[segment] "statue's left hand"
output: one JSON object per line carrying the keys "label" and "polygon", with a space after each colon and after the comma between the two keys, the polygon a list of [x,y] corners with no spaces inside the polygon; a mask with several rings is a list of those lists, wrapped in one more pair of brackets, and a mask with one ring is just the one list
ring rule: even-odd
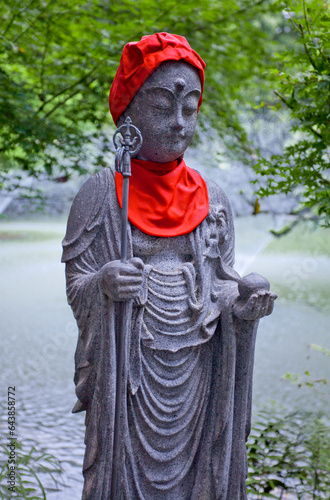
{"label": "statue's left hand", "polygon": [[238,287],[239,295],[236,299],[233,305],[233,314],[240,319],[247,320],[257,320],[272,313],[277,295],[270,291],[270,285],[267,279],[255,273],[252,273],[238,281]]}

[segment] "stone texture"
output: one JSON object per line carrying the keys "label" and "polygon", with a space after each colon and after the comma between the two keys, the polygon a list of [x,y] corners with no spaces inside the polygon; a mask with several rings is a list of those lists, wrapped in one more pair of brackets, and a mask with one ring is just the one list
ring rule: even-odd
{"label": "stone texture", "polygon": [[[116,339],[120,310],[118,300],[128,300],[126,330],[128,381],[124,380],[126,399],[121,420],[121,453],[119,459],[120,478],[116,498],[128,500],[142,499],[177,500],[243,500],[246,496],[245,479],[247,471],[245,443],[250,430],[251,397],[254,345],[259,318],[271,313],[276,296],[269,291],[269,282],[255,273],[241,279],[234,269],[234,231],[231,210],[226,196],[220,188],[208,180],[210,208],[207,218],[190,234],[168,238],[151,237],[129,224],[127,265],[120,263],[120,209],[116,198],[113,169],[106,169],[90,178],[81,189],[73,204],[63,245],[63,260],[66,264],[67,294],[79,328],[75,379],[78,401],[73,411],[86,411],[86,451],[84,463],[85,486],[83,496],[85,500],[109,500],[110,492],[116,375]],[[201,87],[197,71],[187,63],[170,61],[162,64],[147,80],[121,118],[119,126],[128,114],[142,133],[144,142],[138,157],[150,161],[168,162],[182,156],[192,139],[196,124],[198,101]]]}

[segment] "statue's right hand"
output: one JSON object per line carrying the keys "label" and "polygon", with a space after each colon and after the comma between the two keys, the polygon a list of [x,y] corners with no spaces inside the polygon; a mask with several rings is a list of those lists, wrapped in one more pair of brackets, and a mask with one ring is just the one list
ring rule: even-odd
{"label": "statue's right hand", "polygon": [[101,285],[105,294],[111,299],[115,301],[126,301],[134,298],[139,294],[142,282],[142,274],[144,265],[142,260],[138,258],[132,258],[127,263],[123,263],[119,260],[112,261],[103,266],[101,270]]}

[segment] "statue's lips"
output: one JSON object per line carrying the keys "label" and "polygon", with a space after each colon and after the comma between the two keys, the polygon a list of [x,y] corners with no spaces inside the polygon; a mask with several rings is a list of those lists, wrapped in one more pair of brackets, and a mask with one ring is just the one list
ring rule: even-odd
{"label": "statue's lips", "polygon": [[174,134],[176,135],[171,135],[170,140],[171,142],[178,143],[183,141],[186,140],[186,135],[184,134],[180,135],[178,134]]}

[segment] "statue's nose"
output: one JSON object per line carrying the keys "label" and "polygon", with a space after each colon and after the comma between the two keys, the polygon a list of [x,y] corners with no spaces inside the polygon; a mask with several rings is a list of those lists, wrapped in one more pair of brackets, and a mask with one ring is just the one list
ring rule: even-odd
{"label": "statue's nose", "polygon": [[182,130],[184,127],[184,121],[183,117],[182,108],[181,106],[178,106],[175,113],[174,120],[174,128],[177,130]]}

